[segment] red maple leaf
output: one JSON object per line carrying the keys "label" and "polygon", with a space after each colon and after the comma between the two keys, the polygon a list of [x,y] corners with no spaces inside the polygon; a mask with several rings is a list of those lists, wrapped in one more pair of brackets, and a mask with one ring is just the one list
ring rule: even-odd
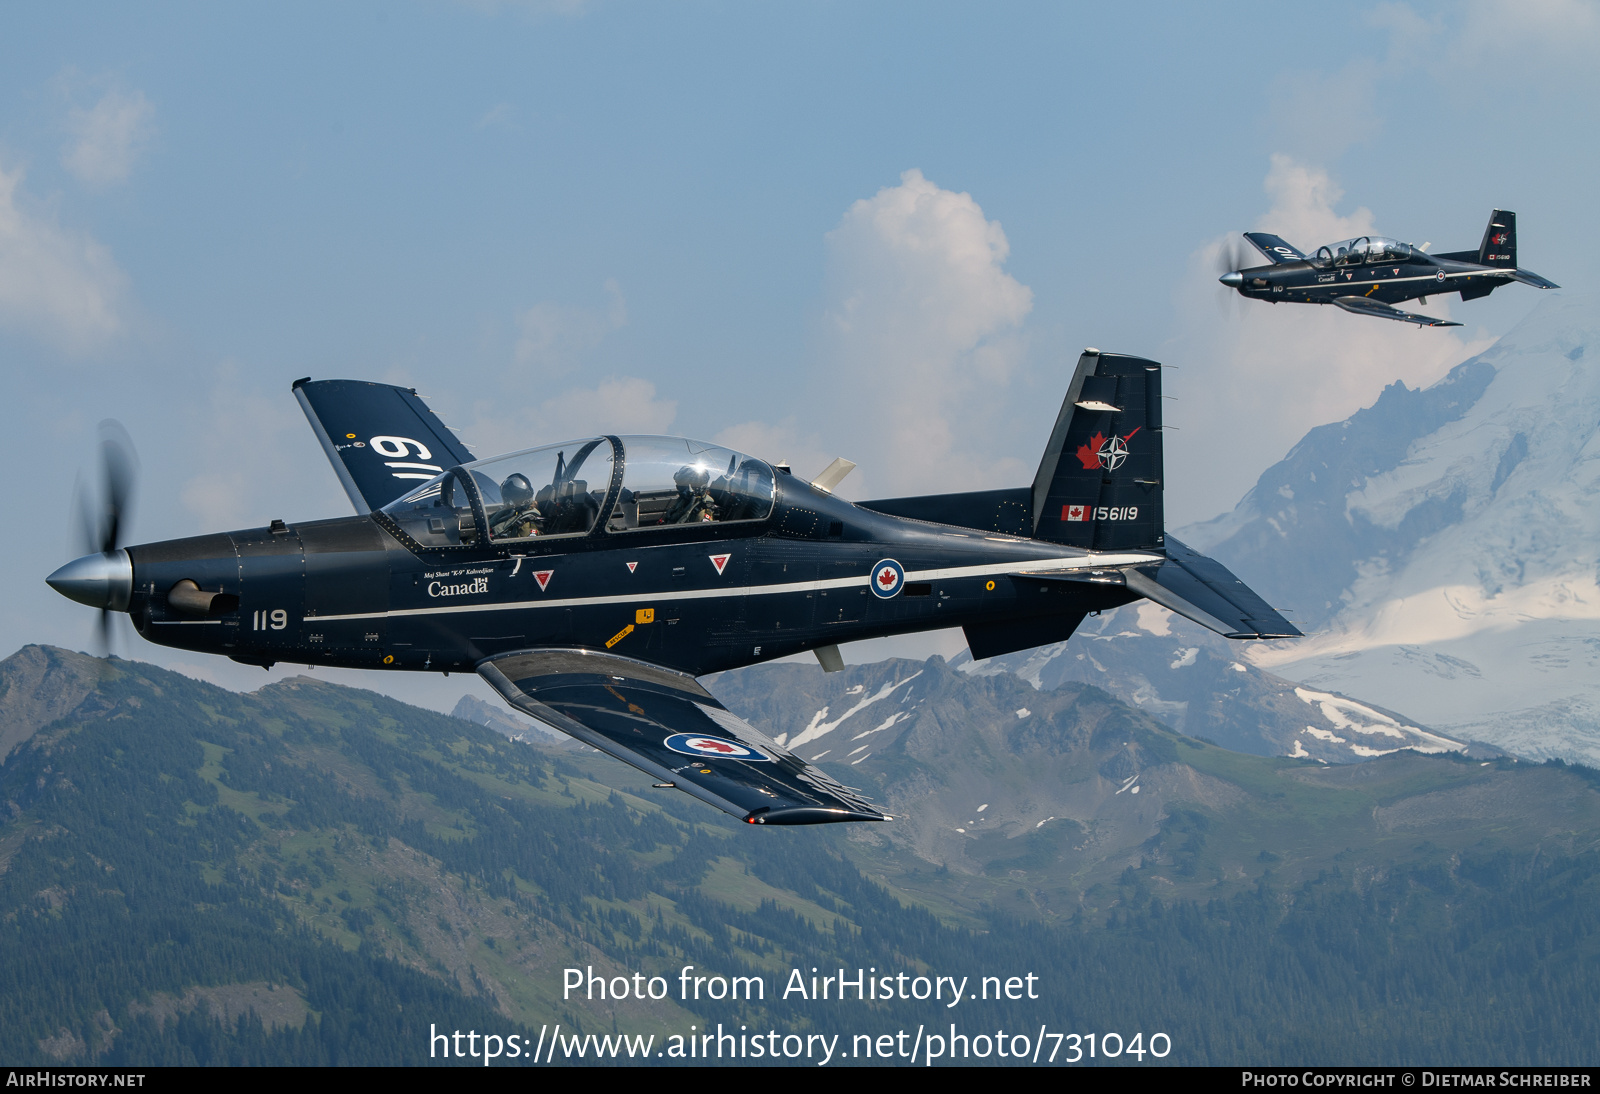
{"label": "red maple leaf", "polygon": [[1096,432],[1090,439],[1088,444],[1079,446],[1076,454],[1085,470],[1093,470],[1100,467],[1099,456],[1099,450],[1107,439],[1102,433]]}
{"label": "red maple leaf", "polygon": [[713,751],[723,753],[733,753],[735,749],[721,742],[703,739],[697,739],[691,743],[698,749],[708,751]]}
{"label": "red maple leaf", "polygon": [[880,585],[886,588],[894,584],[897,579],[893,570],[886,568],[879,574],[878,581]]}

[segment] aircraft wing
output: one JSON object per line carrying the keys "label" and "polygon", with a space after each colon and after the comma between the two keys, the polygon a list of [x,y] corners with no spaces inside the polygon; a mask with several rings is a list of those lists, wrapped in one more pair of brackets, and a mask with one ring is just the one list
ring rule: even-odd
{"label": "aircraft wing", "polygon": [[1346,296],[1336,298],[1331,302],[1341,309],[1352,313],[1413,323],[1423,326],[1443,327],[1460,326],[1460,323],[1421,314],[1403,311],[1386,304],[1363,297]]}
{"label": "aircraft wing", "polygon": [[1198,553],[1169,534],[1165,536],[1166,557],[1158,561],[1099,570],[1045,571],[1022,572],[1013,576],[1050,581],[1125,585],[1128,590],[1231,639],[1263,639],[1303,637],[1302,633],[1223,565]]}
{"label": "aircraft wing", "polygon": [[890,819],[855,792],[807,764],[725,708],[692,677],[630,658],[576,649],[521,650],[481,661],[477,671],[510,705],[536,719],[751,824],[788,825]]}
{"label": "aircraft wing", "polygon": [[308,378],[294,382],[293,390],[358,514],[378,509],[448,468],[475,459],[468,449],[410,388],[361,381],[341,380],[312,381]]}

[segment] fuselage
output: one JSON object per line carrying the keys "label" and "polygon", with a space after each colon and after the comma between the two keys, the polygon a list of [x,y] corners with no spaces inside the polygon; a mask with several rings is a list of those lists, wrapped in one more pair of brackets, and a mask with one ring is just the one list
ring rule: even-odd
{"label": "fuselage", "polygon": [[1512,281],[1512,271],[1444,258],[1430,258],[1425,261],[1400,261],[1321,266],[1301,260],[1239,270],[1240,283],[1234,286],[1243,295],[1254,299],[1329,304],[1339,297],[1357,296],[1389,304],[1459,291],[1466,300],[1483,295]]}
{"label": "fuselage", "polygon": [[787,474],[779,474],[772,511],[764,519],[678,525],[617,533],[602,518],[584,535],[435,548],[420,545],[383,512],[131,546],[132,592],[127,608],[141,636],[163,645],[225,655],[252,665],[285,662],[398,671],[470,671],[481,659],[514,650],[556,646],[603,650],[699,675],[844,642],[941,628],[1075,616],[1135,599],[1123,586],[1037,581],[1018,575],[1033,569],[1083,571],[1157,558],[1147,554],[1092,552],[994,530],[923,522],[861,508]]}

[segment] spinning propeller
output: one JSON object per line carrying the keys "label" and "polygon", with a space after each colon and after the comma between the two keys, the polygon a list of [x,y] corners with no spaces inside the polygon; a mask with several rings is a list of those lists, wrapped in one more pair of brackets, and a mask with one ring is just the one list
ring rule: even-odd
{"label": "spinning propeller", "polygon": [[58,569],[46,579],[49,585],[67,598],[101,610],[98,625],[98,646],[102,655],[109,651],[111,612],[127,610],[132,590],[132,571],[130,557],[120,549],[121,536],[127,527],[139,464],[129,435],[121,424],[111,419],[100,424],[101,452],[101,472],[97,490],[86,490],[80,478],[75,501],[78,542],[85,555]]}
{"label": "spinning propeller", "polygon": [[1236,273],[1252,263],[1254,253],[1238,240],[1231,237],[1216,250],[1215,264],[1224,296],[1219,299],[1219,306],[1231,316],[1236,314],[1236,306],[1240,295],[1234,290],[1243,282]]}

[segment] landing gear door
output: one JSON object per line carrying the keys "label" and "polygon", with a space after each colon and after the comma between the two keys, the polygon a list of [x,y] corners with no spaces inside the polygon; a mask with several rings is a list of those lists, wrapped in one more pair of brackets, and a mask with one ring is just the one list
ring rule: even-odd
{"label": "landing gear door", "polygon": [[239,565],[240,591],[240,647],[244,649],[279,649],[304,645],[304,552],[300,537],[291,529],[274,532],[265,528],[232,534]]}

